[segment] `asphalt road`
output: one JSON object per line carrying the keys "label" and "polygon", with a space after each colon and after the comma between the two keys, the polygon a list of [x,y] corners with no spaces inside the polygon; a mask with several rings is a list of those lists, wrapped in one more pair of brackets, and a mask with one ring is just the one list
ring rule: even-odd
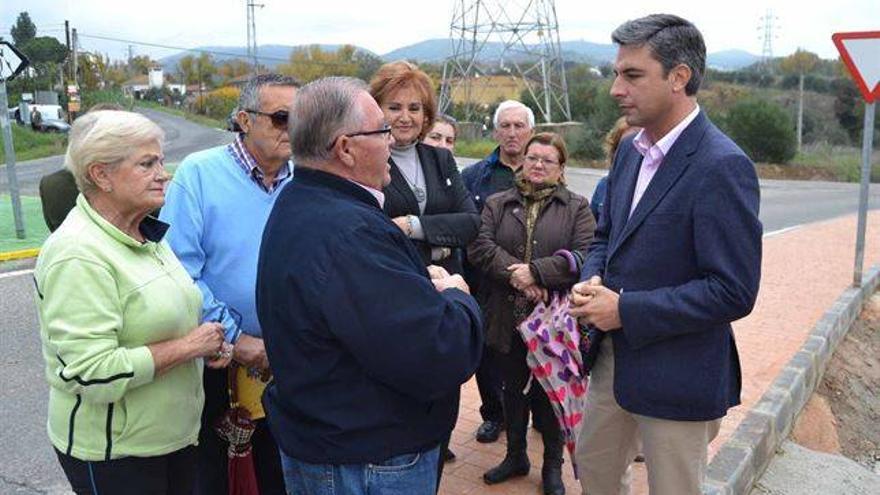
{"label": "asphalt road", "polygon": [[[165,133],[165,143],[164,148],[166,163],[176,163],[192,152],[228,143],[233,139],[232,133],[214,128],[209,128],[163,112],[149,109],[138,109],[137,111],[145,115],[158,124]],[[15,164],[16,174],[21,194],[26,195],[37,195],[39,180],[42,176],[63,168],[63,156],[53,156]],[[0,194],[8,193],[8,179],[5,165],[0,164]]]}
{"label": "asphalt road", "polygon": [[[39,326],[33,300],[32,262],[9,262],[0,264],[0,374],[4,379],[0,400],[3,405],[0,417],[0,494],[68,494],[65,478],[58,465],[45,433],[47,387],[45,383],[39,343]],[[802,224],[856,212],[858,201],[858,185],[818,182],[762,181],[762,198],[761,217],[767,234]],[[169,161],[178,161],[190,152],[227,142],[231,135],[158,112],[143,111],[165,129],[168,142],[165,150]],[[570,188],[588,196],[603,173],[599,171],[571,169],[567,174]],[[61,166],[58,158],[53,163],[30,165],[20,168],[24,191],[35,191],[38,177]],[[880,190],[875,186],[871,196],[871,207],[880,208]],[[5,190],[5,183],[1,182],[0,193]],[[5,170],[0,175],[5,180]]]}

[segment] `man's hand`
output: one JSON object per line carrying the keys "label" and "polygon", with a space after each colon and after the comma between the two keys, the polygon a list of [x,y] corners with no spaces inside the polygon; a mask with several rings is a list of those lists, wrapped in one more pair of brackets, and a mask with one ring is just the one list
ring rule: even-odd
{"label": "man's hand", "polygon": [[431,280],[438,292],[442,292],[444,290],[452,288],[456,288],[468,294],[470,294],[469,288],[467,284],[461,276],[457,274],[442,278]]}
{"label": "man's hand", "polygon": [[577,298],[578,305],[572,307],[569,312],[572,316],[577,317],[582,324],[591,325],[602,331],[611,331],[619,329],[621,325],[619,310],[619,295],[613,291],[601,285],[593,285],[588,282],[579,284],[572,290],[572,299]]}
{"label": "man's hand", "polygon": [[[575,284],[572,288],[570,296],[570,305],[569,314],[574,317],[579,319],[585,315],[585,306],[591,297],[587,294],[586,289],[589,286],[601,286],[603,280],[598,276],[594,276],[586,281]],[[585,326],[587,322],[581,321]]]}
{"label": "man's hand", "polygon": [[437,279],[441,279],[445,278],[450,277],[450,275],[447,270],[440,266],[434,265],[428,265],[427,269],[430,279],[434,280]]}
{"label": "man's hand", "polygon": [[234,347],[233,357],[235,361],[246,367],[254,367],[260,369],[269,369],[268,359],[266,354],[263,340],[259,338],[242,333],[239,337]]}

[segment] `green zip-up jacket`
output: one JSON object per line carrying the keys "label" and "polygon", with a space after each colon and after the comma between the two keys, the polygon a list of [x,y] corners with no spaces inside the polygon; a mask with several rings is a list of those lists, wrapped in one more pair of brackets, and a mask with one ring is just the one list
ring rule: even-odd
{"label": "green zip-up jacket", "polygon": [[168,225],[148,217],[139,227],[148,240],[142,244],[119,230],[98,214],[80,194],[76,206],[58,229],[44,243],[34,272],[41,329],[42,348],[50,390],[48,421],[49,439],[58,450],[80,460],[97,461],[132,456],[145,457],[163,455],[196,443],[204,398],[201,380],[203,364],[201,359],[188,361],[155,377],[153,357],[146,345],[184,336],[200,323],[201,293],[162,237]]}

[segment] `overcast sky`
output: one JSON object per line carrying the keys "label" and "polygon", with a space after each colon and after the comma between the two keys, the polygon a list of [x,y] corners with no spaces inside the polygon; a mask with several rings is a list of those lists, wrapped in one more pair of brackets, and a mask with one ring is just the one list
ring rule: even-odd
{"label": "overcast sky", "polygon": [[[837,58],[837,53],[830,39],[833,32],[880,30],[880,0],[850,0],[809,2],[788,0],[715,2],[704,0],[681,0],[620,2],[579,0],[556,0],[561,39],[610,43],[609,34],[621,22],[659,11],[678,14],[694,22],[704,35],[709,52],[739,48],[760,56],[762,44],[759,39],[761,20],[770,8],[775,19],[773,50],[775,56],[790,54],[799,46],[817,53],[824,58]],[[246,0],[151,0],[144,2],[99,0],[1,0],[0,5],[0,33],[6,37],[19,12],[28,10],[41,35],[52,35],[64,40],[63,22],[66,18],[82,35],[82,49],[104,52],[115,58],[125,58],[128,44],[88,39],[87,34],[151,43],[186,47],[246,45]],[[427,39],[448,37],[453,6],[458,0],[427,1],[417,0],[330,0],[322,1],[256,0],[266,5],[256,13],[258,44],[296,45],[318,43],[352,43],[380,54]],[[134,53],[160,58],[176,51],[134,45]],[[511,12],[526,0],[507,0]]]}

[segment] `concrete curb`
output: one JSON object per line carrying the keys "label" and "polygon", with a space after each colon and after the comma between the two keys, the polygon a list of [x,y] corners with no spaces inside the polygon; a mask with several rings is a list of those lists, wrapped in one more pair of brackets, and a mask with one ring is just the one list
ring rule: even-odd
{"label": "concrete curb", "polygon": [[40,250],[39,248],[33,248],[31,249],[18,250],[16,251],[0,252],[0,262],[24,259],[38,257]]}
{"label": "concrete curb", "polygon": [[703,488],[704,492],[711,495],[731,495],[748,494],[773,457],[778,447],[788,436],[798,415],[816,388],[835,349],[857,318],[866,299],[872,295],[880,283],[880,267],[876,266],[863,277],[861,288],[847,288],[813,328],[800,350],[790,360],[755,406],[749,411],[732,436],[719,450],[708,467],[707,478]]}

